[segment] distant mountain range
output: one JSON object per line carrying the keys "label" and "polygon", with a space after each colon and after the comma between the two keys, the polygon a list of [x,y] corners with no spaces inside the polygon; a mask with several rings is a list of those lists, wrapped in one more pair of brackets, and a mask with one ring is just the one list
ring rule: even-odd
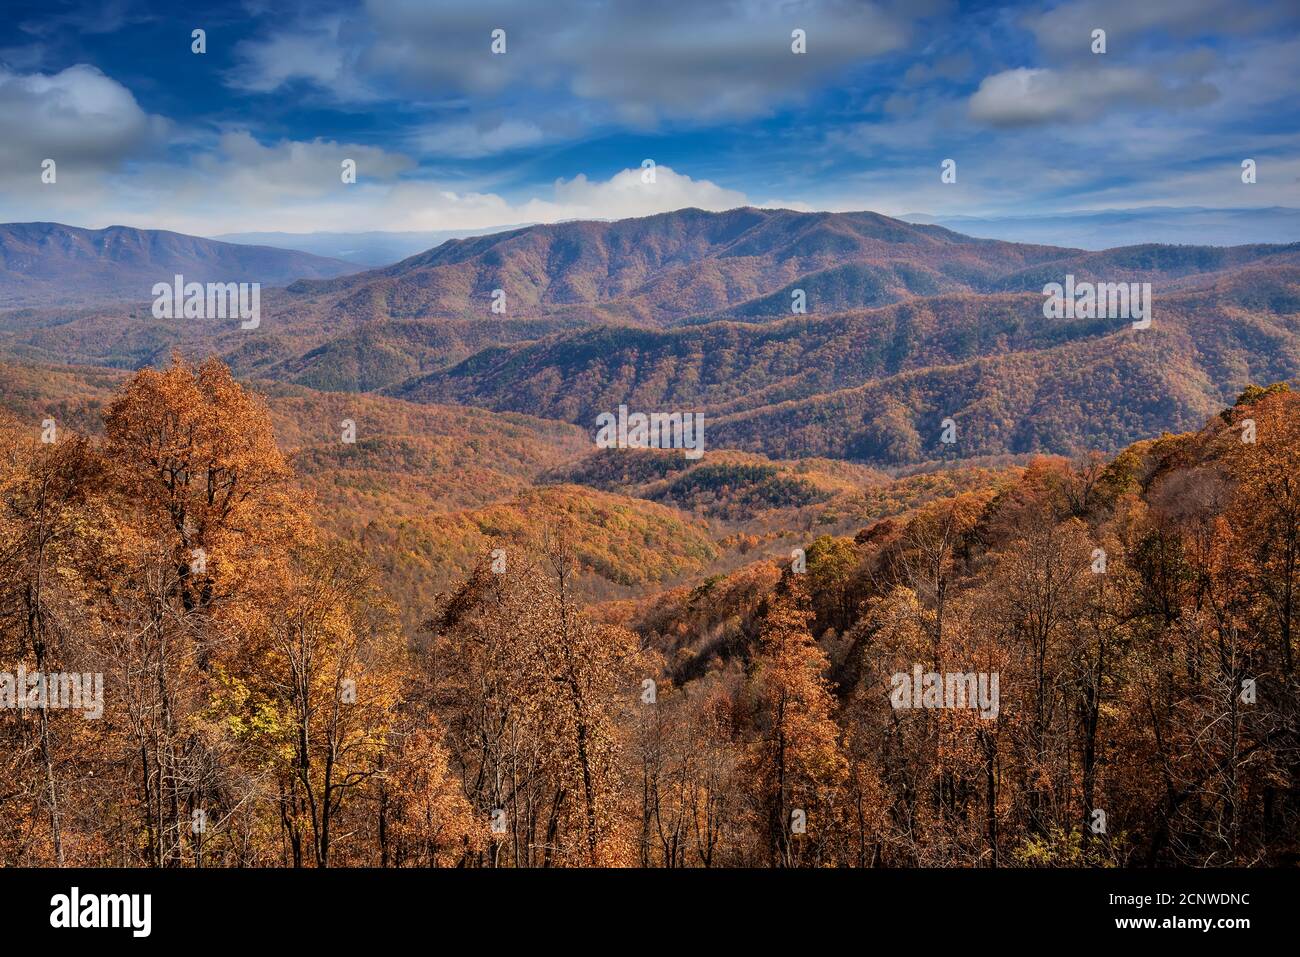
{"label": "distant mountain range", "polygon": [[1256,243],[1291,243],[1300,241],[1300,209],[1284,207],[1221,209],[1194,207],[1149,207],[1132,209],[1069,212],[1058,214],[994,217],[906,215],[901,218],[909,222],[940,225],[974,236],[1019,242],[1063,244],[1094,250],[1144,243],[1213,245],[1223,246]]}
{"label": "distant mountain range", "polygon": [[[1300,241],[1300,209],[1281,207],[1259,208],[1146,207],[1130,209],[1066,212],[1057,214],[993,217],[910,214],[899,217],[905,222],[924,225],[939,225],[970,236],[1022,243],[1058,245],[1094,250],[1149,243],[1228,246],[1255,243],[1288,243]],[[293,249],[369,267],[393,264],[448,241],[517,230],[533,224],[518,224],[491,228],[410,232],[255,232],[220,234],[210,238],[221,241]]]}
{"label": "distant mountain range", "polygon": [[[25,360],[131,367],[163,361],[172,349],[220,354],[240,375],[338,392],[378,392],[411,402],[466,405],[560,419],[590,430],[596,415],[625,403],[637,409],[705,412],[708,448],[732,448],[784,459],[814,456],[887,466],[1121,446],[1163,431],[1196,428],[1248,384],[1300,376],[1300,243],[1224,247],[1145,244],[1097,251],[973,238],[937,225],[913,224],[868,212],[832,214],[746,208],[717,213],[688,209],[639,219],[542,225],[450,241],[386,267],[330,277],[305,277],[263,297],[263,324],[251,333],[230,322],[154,320],[146,308],[24,309],[0,314],[0,353]],[[1046,319],[1042,287],[1068,275],[1082,281],[1151,283],[1154,314],[1151,329],[1135,330],[1128,319]],[[941,443],[941,422],[953,419],[958,441]]]}
{"label": "distant mountain range", "polygon": [[334,277],[358,268],[348,263],[292,250],[227,243],[161,230],[144,230],[121,226],[92,230],[55,223],[0,224],[0,308],[27,306],[41,307],[123,300],[136,301],[148,299],[154,282],[170,282],[177,273],[194,282],[258,282],[268,286],[280,286],[304,277]]}
{"label": "distant mountain range", "polygon": [[[532,319],[563,317],[588,322],[616,321],[661,327],[720,318],[766,319],[791,315],[793,289],[804,289],[810,312],[825,313],[853,307],[885,305],[913,297],[968,290],[1003,290],[1016,272],[1060,258],[1063,250],[975,239],[935,226],[914,225],[873,213],[819,213],[743,208],[717,213],[693,209],[613,222],[589,221],[542,225],[449,242],[390,266],[329,280],[302,281],[289,288],[294,295],[318,300],[334,312],[365,319],[478,318],[499,314]],[[496,289],[504,291],[504,313],[491,312]]]}
{"label": "distant mountain range", "polygon": [[288,233],[284,232],[255,232],[220,234],[210,238],[223,242],[259,245],[306,252],[351,263],[360,267],[371,267],[391,264],[450,240],[521,228],[515,225],[480,229],[407,232],[388,232],[378,231],[351,233],[339,232]]}

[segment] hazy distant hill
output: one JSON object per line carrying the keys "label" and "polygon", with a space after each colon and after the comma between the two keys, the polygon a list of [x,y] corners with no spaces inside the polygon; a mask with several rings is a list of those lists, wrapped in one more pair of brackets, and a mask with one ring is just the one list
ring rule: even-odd
{"label": "hazy distant hill", "polygon": [[971,235],[1016,242],[1063,244],[1096,250],[1117,246],[1149,243],[1215,245],[1223,246],[1256,243],[1292,243],[1300,241],[1300,209],[1283,207],[1214,209],[1197,207],[1151,207],[1132,209],[1070,212],[1055,214],[989,217],[962,216],[938,217],[912,213],[901,217],[908,222],[939,225]]}
{"label": "hazy distant hill", "polygon": [[268,286],[284,285],[300,278],[336,277],[357,268],[349,263],[291,250],[219,242],[173,232],[113,226],[95,231],[54,223],[0,223],[0,308],[27,306],[52,306],[120,300],[142,301],[151,299],[151,288],[155,282],[170,282],[177,272],[192,282],[258,282]]}
{"label": "hazy distant hill", "polygon": [[[1013,242],[1076,247],[1091,250],[1150,243],[1227,246],[1257,243],[1292,243],[1300,241],[1300,209],[1285,207],[1249,208],[1147,207],[1142,208],[1015,216],[933,216],[917,213],[898,217],[908,223],[938,225],[969,236]],[[321,232],[304,233],[254,232],[218,234],[210,238],[225,242],[271,246],[345,260],[364,268],[390,265],[451,240],[516,230],[533,224],[522,223],[491,228],[414,231]]]}

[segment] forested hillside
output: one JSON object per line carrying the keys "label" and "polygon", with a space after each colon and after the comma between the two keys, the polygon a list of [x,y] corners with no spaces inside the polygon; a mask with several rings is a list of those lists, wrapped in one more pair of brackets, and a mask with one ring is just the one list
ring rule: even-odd
{"label": "forested hillside", "polygon": [[[0,313],[0,356],[26,364],[80,364],[129,370],[164,366],[175,349],[195,359],[216,353],[243,380],[272,381],[332,392],[377,393],[418,403],[466,405],[564,420],[585,429],[616,407],[704,412],[713,445],[787,459],[816,455],[886,468],[1043,452],[1073,456],[1092,449],[1113,452],[1146,436],[1192,429],[1251,383],[1300,377],[1300,248],[1295,244],[1222,247],[1142,244],[1095,251],[984,240],[870,213],[803,213],[790,210],[744,208],[718,213],[692,209],[612,222],[565,222],[454,240],[387,267],[265,290],[257,329],[223,321],[155,319],[143,288],[135,305],[31,306]],[[1148,283],[1151,325],[1134,329],[1131,317],[1045,319],[1043,287],[1071,276],[1080,283]],[[119,262],[105,254],[84,268],[119,273]],[[956,442],[940,443],[943,420],[957,423]]]}
{"label": "forested hillside", "polygon": [[[0,860],[9,865],[884,866],[1238,865],[1295,863],[1300,845],[1295,593],[1300,580],[1300,398],[1283,385],[1248,389],[1186,433],[1142,440],[1110,456],[1051,457],[895,477],[834,461],[791,462],[729,452],[688,464],[651,452],[598,457],[564,425],[474,410],[423,409],[393,400],[239,384],[222,363],[175,361],[162,370],[96,374],[78,422],[49,433],[42,411],[69,371],[6,388],[0,461],[0,671],[103,673],[102,720],[44,704],[0,710]],[[999,694],[985,709],[897,707],[897,679],[914,671],[997,674]],[[464,489],[421,488],[419,476],[464,476]],[[358,441],[331,438],[350,408]],[[592,591],[598,579],[625,589],[616,596]]]}

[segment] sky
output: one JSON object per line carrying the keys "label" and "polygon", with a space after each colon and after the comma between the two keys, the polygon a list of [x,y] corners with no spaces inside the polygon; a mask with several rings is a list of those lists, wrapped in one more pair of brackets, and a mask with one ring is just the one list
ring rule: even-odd
{"label": "sky", "polygon": [[[0,221],[48,220],[95,228],[116,224],[208,235],[249,231],[457,230],[581,218],[613,219],[691,206],[719,210],[743,205],[942,216],[1030,214],[1149,206],[1300,207],[1300,3],[1241,0],[1074,0],[1055,4],[952,3],[939,0],[378,0],[346,3],[195,3],[108,1],[58,3],[7,0],[0,24]],[[1241,182],[1245,158],[1256,163],[1256,183]],[[55,160],[55,182],[41,182],[45,159]],[[944,160],[955,162],[955,182],[942,182]],[[343,182],[344,161],[356,163],[356,182]],[[1105,30],[1105,52],[1094,52],[1096,30]],[[492,50],[496,30],[504,30],[504,53]],[[203,30],[204,52],[195,52],[194,30]]]}

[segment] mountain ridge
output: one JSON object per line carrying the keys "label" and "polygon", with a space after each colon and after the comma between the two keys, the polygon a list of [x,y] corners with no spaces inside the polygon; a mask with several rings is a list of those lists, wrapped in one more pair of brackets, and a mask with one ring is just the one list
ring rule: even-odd
{"label": "mountain ridge", "polygon": [[[1156,431],[1189,427],[1251,381],[1281,381],[1300,376],[1300,243],[1223,247],[1147,244],[1096,251],[978,239],[873,213],[813,213],[745,207],[720,213],[689,209],[626,220],[564,222],[454,239],[389,266],[317,280],[302,279],[264,296],[261,328],[154,320],[147,310],[16,311],[0,314],[0,352],[33,360],[127,367],[164,362],[171,351],[221,355],[243,378],[276,380],[341,392],[375,392],[410,401],[533,414],[590,429],[596,415],[622,405],[707,412],[711,445],[785,458],[821,455],[892,469],[936,461],[1118,446]],[[1082,281],[1151,283],[1156,321],[1146,334],[1131,334],[1129,318],[1060,320],[1044,318],[1042,288],[1068,275]],[[949,417],[962,424],[957,448],[939,447],[937,422]],[[491,310],[493,290],[504,291],[505,311]]]}
{"label": "mountain ridge", "polygon": [[286,284],[304,275],[337,275],[357,268],[351,264],[306,253],[265,246],[249,246],[217,241],[166,230],[152,230],[116,225],[94,230],[52,222],[0,223],[0,308],[36,305],[67,305],[109,300],[136,301],[149,299],[154,282],[171,282],[175,273],[185,274],[187,281],[256,282],[271,286]]}

